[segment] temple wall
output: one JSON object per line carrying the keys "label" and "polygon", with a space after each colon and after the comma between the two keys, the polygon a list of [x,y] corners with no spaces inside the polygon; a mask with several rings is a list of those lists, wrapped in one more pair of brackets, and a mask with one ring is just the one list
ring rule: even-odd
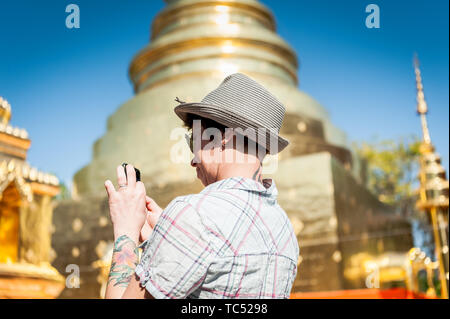
{"label": "temple wall", "polygon": [[20,239],[19,252],[20,260],[26,262],[38,265],[41,263],[49,263],[52,257],[51,248],[52,221],[52,217],[54,202],[53,204],[50,196],[34,195],[34,199],[33,202],[22,205],[20,211]]}
{"label": "temple wall", "polygon": [[347,270],[357,262],[360,254],[375,257],[387,252],[406,252],[413,246],[411,225],[406,218],[395,212],[394,208],[383,204],[362,185],[357,182],[349,171],[328,153],[319,153],[285,160],[281,163],[276,179],[280,194],[279,199],[280,204],[286,211],[296,229],[300,247],[301,262],[298,269],[299,274],[294,284],[293,291],[315,291],[366,288],[364,278],[348,279]]}
{"label": "temple wall", "polygon": [[[288,159],[281,161],[275,175],[266,177],[273,177],[279,191],[279,203],[285,210],[293,224],[299,241],[301,260],[293,291],[316,291],[358,288],[364,288],[365,279],[351,280],[345,277],[346,271],[361,253],[377,256],[385,252],[405,252],[412,246],[411,227],[406,219],[395,213],[394,209],[379,202],[373,195],[354,179],[353,175],[328,153],[323,152]],[[98,279],[99,271],[91,265],[100,258],[95,249],[102,242],[112,242],[112,229],[109,218],[106,196],[88,196],[78,201],[67,201],[60,203],[55,210],[54,223],[57,230],[53,237],[53,245],[57,254],[54,264],[63,274],[67,265],[72,263],[80,265],[81,273],[81,289],[66,289],[61,297],[98,297],[100,286]],[[169,184],[161,186],[145,180],[148,193],[164,208],[173,198],[180,195],[199,192],[203,187],[197,180],[190,183]],[[81,221],[82,226],[78,231],[73,226],[76,219]],[[78,251],[76,256],[72,253]]]}

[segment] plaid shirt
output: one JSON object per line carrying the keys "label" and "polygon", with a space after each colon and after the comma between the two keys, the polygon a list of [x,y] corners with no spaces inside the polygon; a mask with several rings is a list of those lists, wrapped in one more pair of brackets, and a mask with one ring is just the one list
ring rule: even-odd
{"label": "plaid shirt", "polygon": [[297,262],[299,254],[299,246],[291,224],[286,214],[276,201],[277,190],[272,180],[264,180],[268,188],[249,178],[235,177],[219,181],[209,185],[199,193],[175,198],[163,212],[149,239],[141,245],[143,251],[140,263],[135,270],[143,287],[155,298],[288,298],[297,272]]}

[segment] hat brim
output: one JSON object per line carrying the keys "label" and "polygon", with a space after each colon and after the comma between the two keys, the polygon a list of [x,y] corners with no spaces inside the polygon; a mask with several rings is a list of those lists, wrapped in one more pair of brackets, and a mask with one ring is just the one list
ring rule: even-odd
{"label": "hat brim", "polygon": [[[227,127],[234,128],[241,128],[244,130],[248,128],[259,129],[257,128],[265,127],[249,119],[245,119],[233,112],[212,104],[198,102],[196,103],[184,103],[179,105],[174,108],[175,112],[180,119],[186,122],[188,114],[192,114],[215,121]],[[265,147],[271,155],[277,154],[289,145],[289,141],[275,133],[275,132],[269,129],[267,130],[268,138]],[[276,146],[269,142],[275,138],[278,142]]]}

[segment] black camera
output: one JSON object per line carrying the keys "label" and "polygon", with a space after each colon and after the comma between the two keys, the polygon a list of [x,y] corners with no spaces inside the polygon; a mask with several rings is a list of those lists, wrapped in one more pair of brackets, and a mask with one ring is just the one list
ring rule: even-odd
{"label": "black camera", "polygon": [[[136,178],[136,182],[141,181],[141,175],[140,170],[135,167],[134,169],[135,169]],[[123,163],[122,165],[124,169],[125,173],[126,178],[127,176],[126,166],[128,165],[127,163]]]}

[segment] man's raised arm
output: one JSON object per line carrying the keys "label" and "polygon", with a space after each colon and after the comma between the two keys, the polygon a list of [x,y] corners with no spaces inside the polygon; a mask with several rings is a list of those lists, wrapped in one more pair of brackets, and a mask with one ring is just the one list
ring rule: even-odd
{"label": "man's raised arm", "polygon": [[[105,297],[109,299],[114,298],[140,298],[151,297],[145,289],[141,287],[135,273],[135,269],[139,262],[139,250],[138,246],[139,236],[146,222],[147,208],[151,210],[152,206],[145,194],[145,185],[141,182],[136,182],[135,170],[131,164],[126,166],[127,174],[126,176],[122,166],[117,166],[117,174],[119,189],[116,191],[113,184],[109,180],[105,182],[105,187],[108,193],[110,213],[114,231],[114,246],[110,272]],[[152,216],[148,220],[150,227],[153,228],[155,223],[152,218],[156,220],[160,216]]]}

